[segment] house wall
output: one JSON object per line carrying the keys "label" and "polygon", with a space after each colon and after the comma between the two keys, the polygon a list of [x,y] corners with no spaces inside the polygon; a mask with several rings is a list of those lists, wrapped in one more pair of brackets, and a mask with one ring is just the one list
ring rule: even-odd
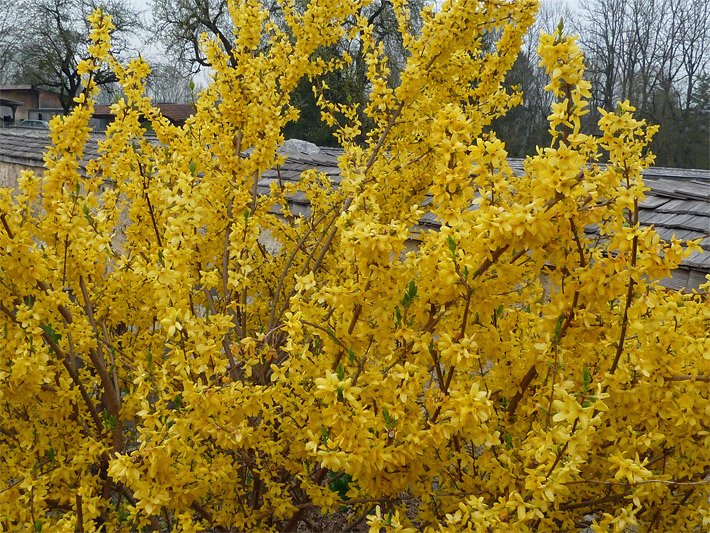
{"label": "house wall", "polygon": [[35,119],[47,121],[51,120],[54,116],[59,115],[63,115],[64,113],[62,108],[41,108],[37,109],[30,109],[28,114],[30,119]]}
{"label": "house wall", "polygon": [[[15,118],[16,121],[24,120],[29,118],[29,108],[38,107],[39,102],[38,99],[37,94],[26,90],[8,90],[2,89],[2,97],[17,101],[22,102],[22,106],[17,107]],[[11,110],[10,112],[4,114],[11,114]]]}
{"label": "house wall", "polygon": [[113,120],[113,116],[105,117],[107,116],[94,116],[90,121],[89,125],[90,125],[92,132],[105,132],[107,127]]}
{"label": "house wall", "polygon": [[0,127],[4,127],[6,124],[10,124],[13,116],[13,109],[8,106],[0,106]]}
{"label": "house wall", "polygon": [[37,108],[52,108],[56,109],[62,107],[60,98],[59,94],[49,91],[38,89],[38,103]]}
{"label": "house wall", "polygon": [[[31,111],[43,108],[61,108],[61,102],[58,94],[47,90],[32,88],[22,89],[18,88],[14,89],[7,89],[0,87],[0,92],[3,98],[22,102],[23,105],[17,108],[16,114],[15,118],[16,122],[31,118],[38,118],[31,116]],[[3,106],[1,116],[12,115],[12,110]],[[43,115],[43,120],[47,120]]]}
{"label": "house wall", "polygon": [[37,173],[43,173],[43,168],[40,161],[28,160],[21,162],[10,162],[0,159],[0,187],[9,187],[15,189],[21,172],[27,170],[31,170]]}

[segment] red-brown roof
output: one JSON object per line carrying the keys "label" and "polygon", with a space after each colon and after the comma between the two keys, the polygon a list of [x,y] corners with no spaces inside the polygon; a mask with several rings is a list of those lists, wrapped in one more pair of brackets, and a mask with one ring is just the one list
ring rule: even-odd
{"label": "red-brown roof", "polygon": [[0,87],[0,91],[5,90],[30,90],[34,88],[32,85],[3,85],[1,86]]}
{"label": "red-brown roof", "polygon": [[[167,118],[172,122],[177,123],[183,122],[193,114],[195,109],[193,104],[161,103],[155,103],[154,106],[158,108],[163,116]],[[113,116],[108,105],[96,105],[94,111],[94,117],[106,117]]]}
{"label": "red-brown roof", "polygon": [[52,89],[45,88],[38,86],[26,84],[22,85],[0,85],[0,92],[5,91],[40,91],[55,94],[59,94],[56,90]]}

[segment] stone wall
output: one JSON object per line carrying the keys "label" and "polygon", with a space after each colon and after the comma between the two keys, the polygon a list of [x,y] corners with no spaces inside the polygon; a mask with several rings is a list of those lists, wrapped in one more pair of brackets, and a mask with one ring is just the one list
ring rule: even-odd
{"label": "stone wall", "polygon": [[21,163],[19,162],[11,162],[0,160],[0,186],[7,187],[16,188],[18,179],[22,171],[27,170],[31,170],[40,173],[43,171],[43,167],[39,165],[37,161],[29,160]]}

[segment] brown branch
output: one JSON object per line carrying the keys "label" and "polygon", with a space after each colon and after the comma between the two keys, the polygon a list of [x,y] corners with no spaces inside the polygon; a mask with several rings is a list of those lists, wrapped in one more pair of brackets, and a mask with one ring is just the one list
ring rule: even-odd
{"label": "brown branch", "polygon": [[518,390],[508,405],[507,410],[509,419],[513,418],[518,405],[523,396],[529,387],[532,381],[537,375],[537,370],[535,365],[533,364],[526,373],[518,387]]}
{"label": "brown branch", "polygon": [[509,249],[510,245],[507,244],[496,249],[492,254],[491,258],[487,258],[479,267],[473,274],[473,280],[479,277],[483,274]]}
{"label": "brown branch", "polygon": [[76,504],[77,520],[77,524],[75,530],[76,533],[84,533],[84,524],[82,503],[82,499],[81,495],[77,493],[75,498]]}
{"label": "brown branch", "polygon": [[587,263],[583,248],[576,227],[573,220],[571,219],[569,220],[571,228],[576,245],[580,260],[580,265],[582,268],[586,267]]}
{"label": "brown branch", "polygon": [[693,488],[690,488],[684,495],[680,502],[676,505],[671,514],[671,516],[675,515],[679,510],[687,501],[694,492],[697,489]]}
{"label": "brown branch", "polygon": [[[628,312],[633,299],[633,290],[635,283],[632,276],[630,276],[621,327],[620,335],[615,356],[610,369],[610,374],[614,374],[618,366],[623,351],[628,324]],[[635,268],[636,260],[636,256],[638,245],[638,236],[633,236],[632,253],[632,261],[631,266]]]}
{"label": "brown branch", "polygon": [[147,184],[146,182],[147,176],[145,175],[142,163],[141,163],[139,159],[138,163],[139,173],[143,179],[142,181],[144,197],[147,203],[153,229],[156,236],[157,242],[159,247],[162,248],[162,240],[160,236],[154,211],[153,207],[148,194]]}
{"label": "brown branch", "polygon": [[693,381],[710,382],[710,375],[673,375],[671,376],[663,376],[663,380],[671,382]]}
{"label": "brown branch", "polygon": [[106,367],[101,346],[98,341],[100,334],[95,319],[92,305],[89,297],[88,292],[83,276],[79,276],[79,281],[82,294],[84,301],[84,309],[97,339],[97,343],[98,351],[91,348],[89,350],[89,356],[101,380],[107,399],[107,407],[112,416],[118,416],[120,409],[120,393],[115,387],[109,374]]}
{"label": "brown branch", "polygon": [[570,434],[570,440],[567,440],[562,448],[557,452],[555,460],[551,466],[546,474],[545,478],[547,481],[556,468],[567,449],[572,436],[575,431],[579,421],[579,418],[576,418],[573,424]]}
{"label": "brown branch", "polygon": [[[301,238],[289,256],[277,282],[277,287],[271,303],[271,312],[268,330],[271,331],[274,327],[277,320],[276,313],[277,307],[281,294],[285,280],[289,270],[295,259],[297,252],[302,249],[308,237],[314,232],[316,227],[332,212],[336,209],[336,204],[330,209],[321,215],[310,227]],[[337,219],[337,214],[334,219]]]}
{"label": "brown branch", "polygon": [[[114,487],[134,506],[136,505],[137,501],[131,492],[126,486],[121,483],[114,483]],[[155,515],[151,514],[147,516],[151,523],[150,527],[152,531],[161,531],[159,519]]]}
{"label": "brown branch", "polygon": [[[80,394],[86,405],[92,419],[100,435],[104,429],[102,421],[86,390],[81,382],[77,372],[69,363],[68,359],[62,350],[46,332],[42,332],[42,338],[61,361],[64,367],[69,374],[72,380],[79,390]],[[19,324],[14,313],[0,302],[0,311],[10,318],[15,324]]]}
{"label": "brown branch", "polygon": [[[351,335],[359,318],[360,314],[362,310],[362,304],[359,303],[354,306],[353,315],[347,331],[349,336]],[[369,285],[369,280],[368,283]]]}
{"label": "brown branch", "polygon": [[460,328],[459,335],[459,340],[463,339],[465,335],[467,326],[470,309],[471,298],[473,293],[472,289],[468,288],[466,292],[466,297],[464,311]]}
{"label": "brown branch", "polygon": [[[236,379],[237,375],[237,365],[229,343],[228,334],[222,338],[222,344],[225,354],[227,357],[230,365],[229,374],[232,379]],[[215,303],[210,291],[206,286],[203,290],[210,310],[213,314],[217,314]]]}
{"label": "brown branch", "polygon": [[[363,173],[365,176],[375,163],[377,156],[382,148],[389,133],[395,124],[397,119],[401,114],[404,107],[404,101],[401,101],[390,117],[388,123],[380,136],[376,145],[366,163]],[[341,212],[336,215],[330,225],[332,228],[327,238],[319,255],[311,269],[314,273],[320,266],[331,246],[338,228],[335,224],[340,214],[346,212],[349,208],[353,201],[353,197],[348,197],[344,203]]]}
{"label": "brown branch", "polygon": [[680,481],[657,479],[646,479],[648,480],[643,480],[632,483],[597,480],[580,480],[564,482],[563,485],[586,484],[607,485],[605,486],[631,487],[641,485],[657,483],[660,484],[664,484],[672,486],[701,486],[710,484],[710,480],[686,481]]}
{"label": "brown branch", "polygon": [[14,235],[7,222],[5,213],[1,213],[0,216],[0,222],[2,222],[2,224],[9,238],[12,239],[14,238]]}
{"label": "brown branch", "polygon": [[[434,349],[431,352],[434,363],[437,379],[441,393],[445,396],[448,396],[449,388],[455,371],[456,365],[451,365],[445,377],[442,370],[440,361]],[[439,404],[431,418],[430,423],[435,423],[441,412],[442,404]]]}
{"label": "brown branch", "polygon": [[595,507],[602,504],[611,503],[616,503],[627,498],[627,494],[618,494],[616,495],[606,496],[579,502],[563,504],[558,507],[562,511],[573,510],[591,507]]}
{"label": "brown branch", "polygon": [[404,101],[400,101],[397,107],[392,114],[376,145],[367,162],[366,161],[365,174],[373,166],[377,156],[383,145],[390,131],[395,124],[401,113],[404,107]]}
{"label": "brown branch", "polygon": [[327,334],[329,338],[344,350],[347,351],[348,347],[341,341],[335,336],[335,332],[317,324],[312,322],[301,319],[301,323],[319,330]]}
{"label": "brown branch", "polygon": [[[610,373],[614,374],[616,370],[623,351],[628,323],[628,313],[633,297],[633,288],[635,284],[632,273],[630,275],[620,335],[614,360],[610,369]],[[631,259],[631,268],[636,267],[638,247],[638,235],[634,235],[632,244]],[[633,228],[638,222],[639,213],[638,208],[638,199],[634,197],[634,210],[629,216],[629,223]],[[628,189],[630,186],[628,167],[624,169]]]}
{"label": "brown branch", "polygon": [[554,361],[552,371],[551,387],[550,391],[548,409],[546,417],[546,431],[549,427],[552,413],[552,407],[554,399],[554,388],[556,383],[557,373],[559,362],[559,347],[561,340],[567,332],[575,315],[575,308],[577,307],[579,298],[579,291],[575,290],[572,303],[570,309],[564,322],[560,328],[559,333],[555,336],[553,345]]}
{"label": "brown branch", "polygon": [[206,509],[197,502],[193,502],[190,507],[197,512],[201,519],[205,521],[209,525],[213,524],[211,515]]}
{"label": "brown branch", "polygon": [[[62,304],[58,304],[57,308],[64,321],[67,325],[72,324],[73,321],[71,313],[67,307]],[[38,279],[37,284],[38,288],[44,292],[50,292],[50,286],[45,282]]]}

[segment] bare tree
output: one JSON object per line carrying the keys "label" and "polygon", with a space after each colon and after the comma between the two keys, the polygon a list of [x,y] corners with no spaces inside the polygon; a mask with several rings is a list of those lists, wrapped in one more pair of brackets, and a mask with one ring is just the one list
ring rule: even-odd
{"label": "bare tree", "polygon": [[593,109],[599,106],[608,110],[613,109],[617,100],[628,99],[637,107],[639,116],[661,125],[661,132],[657,135],[652,148],[657,153],[659,163],[673,165],[693,165],[695,161],[707,161],[707,157],[699,156],[704,152],[710,152],[710,140],[707,133],[698,136],[697,131],[703,131],[702,112],[694,107],[695,93],[700,81],[707,78],[710,61],[709,5],[707,0],[586,0],[582,5],[580,31],[592,78]]}
{"label": "bare tree", "polygon": [[681,16],[680,25],[680,36],[679,40],[681,57],[680,61],[684,75],[685,91],[683,106],[686,113],[690,110],[693,100],[695,90],[699,81],[704,74],[707,78],[710,62],[710,4],[705,0],[684,0],[682,3],[685,7]]}
{"label": "bare tree", "polygon": [[158,63],[151,66],[151,73],[148,78],[148,94],[154,102],[173,103],[189,103],[193,100],[194,85],[191,80],[190,73],[182,71],[177,64]]}
{"label": "bare tree", "polygon": [[536,20],[529,30],[520,53],[506,79],[508,85],[517,87],[523,94],[523,105],[511,110],[506,116],[499,119],[493,124],[498,137],[505,141],[508,152],[512,157],[521,157],[533,152],[536,146],[543,146],[549,143],[549,124],[547,119],[552,101],[552,95],[544,89],[549,81],[544,69],[539,66],[538,45],[542,33],[554,33],[561,21],[565,29],[572,28],[573,33],[576,22],[574,15],[565,2],[550,0],[542,0]]}
{"label": "bare tree", "polygon": [[229,13],[228,0],[151,0],[153,18],[156,24],[156,37],[164,46],[169,57],[173,58],[182,65],[192,67],[194,73],[201,67],[208,67],[209,63],[200,45],[201,36],[205,33],[212,37],[217,39],[224,50],[228,51],[232,49],[234,40],[232,22]]}
{"label": "bare tree", "polygon": [[613,108],[615,99],[623,96],[623,84],[622,77],[623,71],[629,69],[623,67],[624,63],[629,63],[629,58],[633,56],[633,50],[629,45],[626,24],[628,13],[628,0],[592,0],[583,2],[580,27],[581,37],[581,43],[586,50],[590,76],[594,85],[593,103],[607,109]]}
{"label": "bare tree", "polygon": [[[151,0],[152,11],[157,30],[156,36],[166,50],[167,54],[181,69],[185,67],[194,73],[210,65],[201,47],[201,37],[205,32],[227,52],[234,46],[233,27],[229,16],[227,0]],[[364,101],[368,90],[367,69],[363,56],[364,51],[358,38],[344,39],[326,49],[316,51],[326,60],[341,57],[346,53],[353,59],[348,66],[336,76],[325,80],[330,88],[326,96],[333,101],[356,103]],[[399,31],[393,5],[390,0],[377,0],[362,8],[360,15],[364,16],[372,26],[375,38],[383,43],[389,64],[391,82],[395,84],[406,62],[406,55]],[[309,80],[304,80],[292,95],[294,105],[301,110],[301,124],[287,129],[287,134],[323,143],[330,142],[330,130],[324,131],[314,125],[321,122]],[[421,24],[420,14],[423,6],[433,0],[410,0],[408,6],[412,31],[417,32]],[[274,0],[261,0],[264,6],[268,10],[272,21],[286,28],[279,1]],[[308,0],[295,0],[295,10],[306,11]]]}
{"label": "bare tree", "polygon": [[[86,19],[95,9],[100,8],[112,15],[116,28],[113,32],[114,53],[119,54],[128,48],[128,35],[140,26],[137,16],[124,0],[25,0],[19,8],[23,25],[23,40],[18,50],[16,66],[16,70],[13,75],[16,81],[52,88],[59,92],[62,106],[66,111],[73,106],[73,101],[82,89],[81,77],[77,70],[79,62],[88,56],[89,41],[88,37],[90,28]],[[95,79],[99,85],[113,82],[114,78],[108,69],[97,72]]]}
{"label": "bare tree", "polygon": [[18,47],[21,37],[21,23],[17,6],[11,5],[0,10],[0,84],[6,83],[11,69],[17,53]]}

